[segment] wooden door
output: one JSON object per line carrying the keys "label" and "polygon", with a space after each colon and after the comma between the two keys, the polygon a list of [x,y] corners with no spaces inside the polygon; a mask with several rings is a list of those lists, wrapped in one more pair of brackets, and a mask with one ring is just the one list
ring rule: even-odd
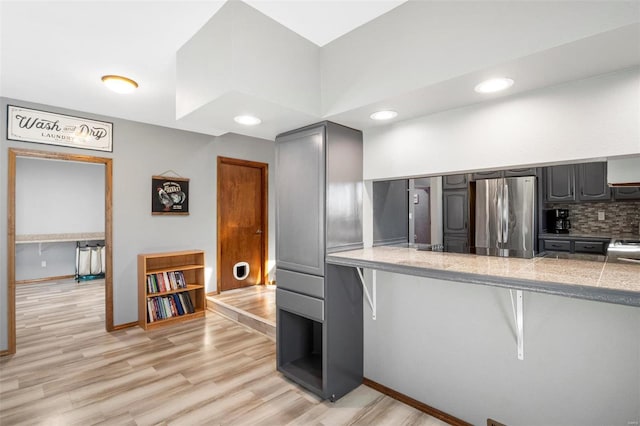
{"label": "wooden door", "polygon": [[218,290],[222,291],[266,283],[267,274],[266,265],[268,237],[267,230],[267,164],[221,157],[218,157],[218,194],[217,198],[218,214],[218,260],[217,264]]}

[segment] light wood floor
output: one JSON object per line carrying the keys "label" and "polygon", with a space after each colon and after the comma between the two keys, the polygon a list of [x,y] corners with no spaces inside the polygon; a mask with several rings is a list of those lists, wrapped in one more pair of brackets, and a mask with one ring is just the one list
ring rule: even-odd
{"label": "light wood floor", "polygon": [[211,297],[215,299],[264,319],[273,323],[276,322],[275,286],[256,285],[239,289],[225,291]]}
{"label": "light wood floor", "polygon": [[275,369],[275,343],[262,335],[214,313],[209,313],[203,318],[162,329],[146,331],[136,327],[111,333],[104,332],[104,282],[66,283],[55,284],[30,284],[17,286],[17,355],[0,358],[0,422],[2,426],[21,424],[54,425],[144,425],[159,424],[194,425],[198,424],[271,425],[415,424],[442,425],[439,421],[362,385],[335,403],[323,402],[285,379]]}

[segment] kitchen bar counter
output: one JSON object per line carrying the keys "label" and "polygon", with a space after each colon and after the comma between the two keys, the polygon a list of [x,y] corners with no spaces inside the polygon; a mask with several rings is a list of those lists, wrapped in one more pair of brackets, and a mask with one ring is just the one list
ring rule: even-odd
{"label": "kitchen bar counter", "polygon": [[571,259],[539,257],[531,259],[510,258],[426,251],[418,251],[414,248],[394,246],[381,246],[371,248],[333,253],[326,257],[327,263],[345,266],[369,268],[375,270],[475,284],[530,291],[583,299],[640,307],[640,265]]}

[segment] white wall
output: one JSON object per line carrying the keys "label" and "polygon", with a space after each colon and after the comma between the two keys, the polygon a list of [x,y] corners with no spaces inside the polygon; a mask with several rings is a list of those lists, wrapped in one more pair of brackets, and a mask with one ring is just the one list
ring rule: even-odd
{"label": "white wall", "polygon": [[[220,155],[268,163],[272,177],[274,164],[274,145],[272,141],[234,135],[227,135],[217,138],[210,136],[129,121],[2,98],[0,108],[5,109],[8,103],[33,108],[114,122],[114,153],[89,152],[80,150],[6,140],[6,121],[1,121],[2,145],[0,156],[0,186],[6,189],[7,148],[13,147],[90,155],[113,158],[113,257],[114,321],[115,325],[137,321],[137,300],[136,255],[140,253],[187,249],[202,249],[206,251],[207,274],[207,291],[215,291],[216,263],[216,166],[217,156]],[[150,210],[151,176],[171,169],[190,180],[190,216],[152,216]],[[0,274],[0,347],[0,351],[7,349],[8,326],[6,314],[7,275]],[[7,271],[6,241],[7,235],[6,198],[2,198],[0,210],[0,271]],[[275,257],[274,231],[272,226],[269,236],[269,257],[271,265]],[[269,223],[273,226],[273,204],[271,199]],[[269,193],[274,193],[271,178]]]}
{"label": "white wall", "polygon": [[377,319],[372,321],[370,308],[365,302],[364,323],[364,372],[366,377],[476,425],[484,425],[489,417],[508,425],[625,425],[640,418],[640,308],[524,292],[524,361],[517,360],[516,341],[508,290],[476,285],[377,272]]}
{"label": "white wall", "polygon": [[580,160],[640,153],[640,70],[636,68],[538,90],[492,102],[452,110],[364,131],[364,178],[376,180],[412,176],[448,174],[467,171]]}

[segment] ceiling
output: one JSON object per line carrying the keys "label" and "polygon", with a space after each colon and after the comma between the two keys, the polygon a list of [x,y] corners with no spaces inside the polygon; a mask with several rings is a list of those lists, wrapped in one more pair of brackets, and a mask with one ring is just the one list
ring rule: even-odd
{"label": "ceiling", "polygon": [[[177,74],[177,53],[225,6],[225,1],[45,1],[0,1],[0,96],[214,135],[232,132],[270,139],[278,133],[326,119],[361,129],[379,125],[368,118],[377,108],[392,108],[400,112],[397,121],[476,103],[634,66],[640,65],[640,11],[638,2],[567,2],[517,1],[522,10],[510,9],[501,15],[513,14],[513,20],[496,21],[494,32],[491,19],[482,24],[483,8],[500,12],[506,3],[497,1],[444,2],[388,1],[292,1],[246,0],[254,14],[257,9],[267,25],[284,27],[309,41],[320,65],[316,97],[322,101],[315,108],[298,108],[274,93],[244,91],[235,87],[219,96],[211,96],[201,107],[176,119]],[[517,82],[509,93],[482,97],[470,90],[481,79],[496,75],[509,75]],[[108,91],[99,80],[104,73],[125,75],[141,83],[139,89],[131,95],[119,95]],[[249,129],[232,122],[233,111],[260,111],[263,124]],[[483,41],[492,37],[506,42],[480,53]],[[263,74],[267,87],[273,74]],[[245,82],[235,81],[236,86],[246,86]],[[535,14],[546,17],[542,23]]]}

